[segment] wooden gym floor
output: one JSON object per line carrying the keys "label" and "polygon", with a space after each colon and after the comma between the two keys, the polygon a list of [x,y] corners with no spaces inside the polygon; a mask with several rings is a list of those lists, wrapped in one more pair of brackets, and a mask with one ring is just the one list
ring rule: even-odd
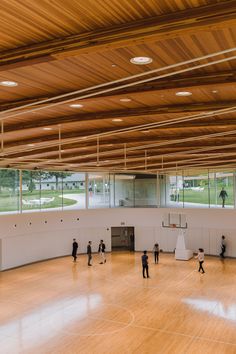
{"label": "wooden gym floor", "polygon": [[0,354],[31,353],[38,354],[51,353],[87,353],[91,354],[114,353],[154,353],[180,353],[228,354],[236,353],[236,260],[227,259],[223,262],[215,257],[206,257],[205,266],[206,274],[202,275],[197,272],[197,260],[175,261],[173,254],[161,254],[159,265],[155,265],[150,253],[150,279],[142,279],[140,260],[141,254],[118,253],[107,256],[107,263],[101,266],[96,254],[93,259],[93,267],[87,267],[87,256],[80,256],[77,263],[73,265],[71,256],[39,263],[0,273]]}

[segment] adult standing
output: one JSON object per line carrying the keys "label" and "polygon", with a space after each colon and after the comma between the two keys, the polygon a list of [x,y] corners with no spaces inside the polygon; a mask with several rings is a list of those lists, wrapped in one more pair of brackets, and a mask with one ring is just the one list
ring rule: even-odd
{"label": "adult standing", "polygon": [[92,241],[89,241],[87,247],[88,262],[88,266],[92,266],[91,262],[92,258],[92,246],[91,248]]}
{"label": "adult standing", "polygon": [[153,248],[154,258],[155,264],[158,264],[159,260],[159,244],[157,243],[155,243]]}
{"label": "adult standing", "polygon": [[205,272],[203,268],[204,258],[204,249],[200,248],[199,249],[197,256],[194,258],[197,258],[199,262],[199,267],[198,272],[202,271],[202,273],[206,273]]}
{"label": "adult standing", "polygon": [[223,199],[222,200],[222,208],[226,207],[225,206],[225,201],[228,196],[226,190],[225,192],[224,187],[222,187],[222,189],[219,195],[219,198]]}
{"label": "adult standing", "polygon": [[[143,278],[147,278],[146,277],[149,278],[148,263],[148,259],[147,252],[146,249],[143,253],[143,254],[141,258],[142,262],[142,266]],[[145,272],[146,272],[146,276],[145,277]]]}
{"label": "adult standing", "polygon": [[104,240],[100,240],[98,251],[98,252],[100,255],[101,262],[99,263],[102,264],[106,263],[105,251],[106,247],[104,242],[102,241]]}
{"label": "adult standing", "polygon": [[221,258],[225,258],[224,254],[226,250],[226,242],[225,237],[226,236],[222,235],[221,242],[221,251],[220,256]]}
{"label": "adult standing", "polygon": [[72,250],[72,256],[74,260],[72,261],[76,262],[77,257],[78,243],[77,243],[75,238],[73,239]]}

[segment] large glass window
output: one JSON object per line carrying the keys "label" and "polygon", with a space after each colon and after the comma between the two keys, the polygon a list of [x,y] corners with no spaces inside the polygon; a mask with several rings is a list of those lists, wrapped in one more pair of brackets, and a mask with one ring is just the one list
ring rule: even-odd
{"label": "large glass window", "polygon": [[184,189],[184,207],[209,207],[209,200],[208,179],[208,172],[207,174],[193,175],[184,176],[184,183],[183,181]]}
{"label": "large glass window", "polygon": [[215,173],[215,194],[216,198],[215,199],[217,203],[217,206],[231,208],[234,206],[234,192],[233,173],[231,172],[219,172]]}
{"label": "large glass window", "polygon": [[86,190],[85,173],[64,173],[63,178],[63,208],[64,210],[71,209],[78,209],[85,208]]}
{"label": "large glass window", "polygon": [[[63,205],[63,184],[62,186],[63,177],[68,174],[67,173],[61,172],[50,172],[42,171],[41,176],[41,209],[45,211],[45,210],[50,209],[61,210]],[[68,201],[70,202],[65,202],[65,205],[72,204],[73,204],[73,201]]]}
{"label": "large glass window", "polygon": [[134,207],[134,185],[135,175],[116,174],[118,175],[115,175],[115,206],[118,207]]}
{"label": "large glass window", "polygon": [[41,172],[39,171],[29,171],[26,170],[22,171],[22,211],[40,210],[41,208]]}
{"label": "large glass window", "polygon": [[184,197],[184,183],[182,175],[176,175],[178,174],[174,175],[166,176],[165,181],[166,179],[166,206],[175,207],[183,207]]}
{"label": "large glass window", "polygon": [[0,171],[0,211],[1,213],[12,212],[19,212],[19,172],[18,170],[2,169]]}
{"label": "large glass window", "polygon": [[137,174],[134,181],[135,185],[134,187],[135,193],[135,207],[156,207],[157,205],[157,181],[156,177],[157,176]]}
{"label": "large glass window", "polygon": [[[235,172],[211,172],[195,174],[179,171],[174,175],[119,174],[101,173],[97,172],[88,174],[72,172],[59,172],[41,171],[35,170],[31,171],[25,170],[20,173],[18,170],[4,169],[0,169],[0,213],[39,211],[45,211],[51,209],[58,210],[77,209],[86,208],[86,199],[90,208],[129,207],[188,207],[234,208],[235,202],[235,190],[234,186],[235,176]],[[22,186],[19,185],[22,175]]]}
{"label": "large glass window", "polygon": [[109,174],[103,173],[89,173],[88,178],[88,203],[90,208],[106,208],[110,206],[110,178]]}

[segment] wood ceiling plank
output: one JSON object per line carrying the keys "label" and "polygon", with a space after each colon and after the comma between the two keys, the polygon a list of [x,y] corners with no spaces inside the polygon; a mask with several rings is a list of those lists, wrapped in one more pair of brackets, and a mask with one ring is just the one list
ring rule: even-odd
{"label": "wood ceiling plank", "polygon": [[0,70],[3,70],[35,64],[35,60],[39,62],[47,61],[52,59],[55,60],[84,53],[89,53],[100,50],[118,48],[133,44],[137,45],[152,40],[169,39],[183,33],[194,33],[200,30],[223,28],[231,24],[235,23],[236,9],[236,0],[229,0],[195,8],[179,11],[177,16],[177,13],[151,17],[106,28],[101,28],[90,32],[82,33],[31,45],[7,51],[1,53]]}
{"label": "wood ceiling plank", "polygon": [[236,99],[235,101],[231,101],[204,103],[183,104],[168,106],[162,106],[144,107],[132,109],[126,109],[122,110],[101,112],[93,113],[88,113],[69,116],[61,117],[48,118],[48,117],[26,121],[9,124],[5,120],[4,129],[5,133],[24,130],[37,128],[41,128],[47,126],[56,126],[59,124],[63,125],[75,123],[78,123],[78,125],[83,122],[97,121],[101,123],[102,120],[111,120],[117,118],[129,118],[155,116],[158,118],[159,114],[161,116],[165,114],[182,114],[183,116],[188,113],[198,113],[227,108],[236,106]]}

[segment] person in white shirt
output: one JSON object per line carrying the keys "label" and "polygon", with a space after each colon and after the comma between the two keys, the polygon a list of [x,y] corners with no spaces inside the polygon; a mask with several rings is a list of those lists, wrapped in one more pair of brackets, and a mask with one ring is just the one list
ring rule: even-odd
{"label": "person in white shirt", "polygon": [[199,249],[197,256],[194,258],[197,258],[199,262],[199,267],[198,272],[202,271],[202,273],[206,273],[205,272],[202,265],[203,265],[204,261],[204,249],[200,248]]}

